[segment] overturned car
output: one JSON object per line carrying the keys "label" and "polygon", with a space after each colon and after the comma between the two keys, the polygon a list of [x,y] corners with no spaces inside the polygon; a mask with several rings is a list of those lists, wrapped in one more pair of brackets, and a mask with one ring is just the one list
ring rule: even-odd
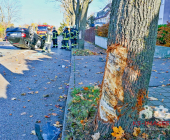
{"label": "overturned car", "polygon": [[36,33],[33,28],[34,27],[29,26],[28,28],[12,27],[6,29],[6,33],[7,39],[10,43],[11,44],[14,46],[19,48],[32,49],[34,50],[36,48],[43,48],[45,40],[45,36],[41,37],[38,35]]}

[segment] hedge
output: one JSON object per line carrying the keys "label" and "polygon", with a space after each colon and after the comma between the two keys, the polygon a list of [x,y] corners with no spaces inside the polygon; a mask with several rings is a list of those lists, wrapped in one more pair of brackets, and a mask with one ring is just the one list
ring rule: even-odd
{"label": "hedge", "polygon": [[[170,47],[170,22],[167,22],[167,24],[159,25],[158,24],[158,29],[157,36],[156,45],[164,46],[169,47]],[[108,37],[109,23],[107,23],[100,27],[97,27],[96,32],[97,35],[103,37]]]}

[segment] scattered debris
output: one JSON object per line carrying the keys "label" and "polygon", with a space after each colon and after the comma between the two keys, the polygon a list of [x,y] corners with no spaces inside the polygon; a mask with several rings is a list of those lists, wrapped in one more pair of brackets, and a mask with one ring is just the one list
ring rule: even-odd
{"label": "scattered debris", "polygon": [[21,113],[21,115],[26,115],[26,112],[22,112],[24,113]]}
{"label": "scattered debris", "polygon": [[43,95],[43,97],[49,97],[49,94],[45,94],[47,95]]}
{"label": "scattered debris", "polygon": [[32,130],[31,133],[31,135],[36,135],[36,134],[35,130]]}
{"label": "scattered debris", "polygon": [[149,97],[147,98],[151,101],[158,100],[157,98],[153,97]]}

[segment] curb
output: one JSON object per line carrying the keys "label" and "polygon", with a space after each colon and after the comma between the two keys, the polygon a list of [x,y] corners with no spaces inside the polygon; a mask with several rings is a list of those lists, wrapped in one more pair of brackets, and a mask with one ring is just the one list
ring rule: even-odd
{"label": "curb", "polygon": [[[75,58],[73,55],[71,58],[71,71],[69,85],[68,93],[67,98],[65,109],[64,117],[63,126],[62,132],[62,136],[61,140],[65,140],[66,134],[66,129],[67,123],[66,120],[67,122],[68,107],[70,106],[68,106],[72,98],[71,96],[71,92],[74,87],[75,87],[74,78],[75,78],[74,73],[75,72],[74,67]],[[72,51],[71,52],[72,54]]]}

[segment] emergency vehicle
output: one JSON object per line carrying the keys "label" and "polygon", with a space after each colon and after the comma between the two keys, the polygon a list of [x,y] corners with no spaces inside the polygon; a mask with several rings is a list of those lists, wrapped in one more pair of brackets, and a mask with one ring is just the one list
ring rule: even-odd
{"label": "emergency vehicle", "polygon": [[47,31],[47,27],[50,27],[52,31],[53,26],[49,25],[38,25],[37,32],[38,35],[42,37],[43,35],[44,37]]}

